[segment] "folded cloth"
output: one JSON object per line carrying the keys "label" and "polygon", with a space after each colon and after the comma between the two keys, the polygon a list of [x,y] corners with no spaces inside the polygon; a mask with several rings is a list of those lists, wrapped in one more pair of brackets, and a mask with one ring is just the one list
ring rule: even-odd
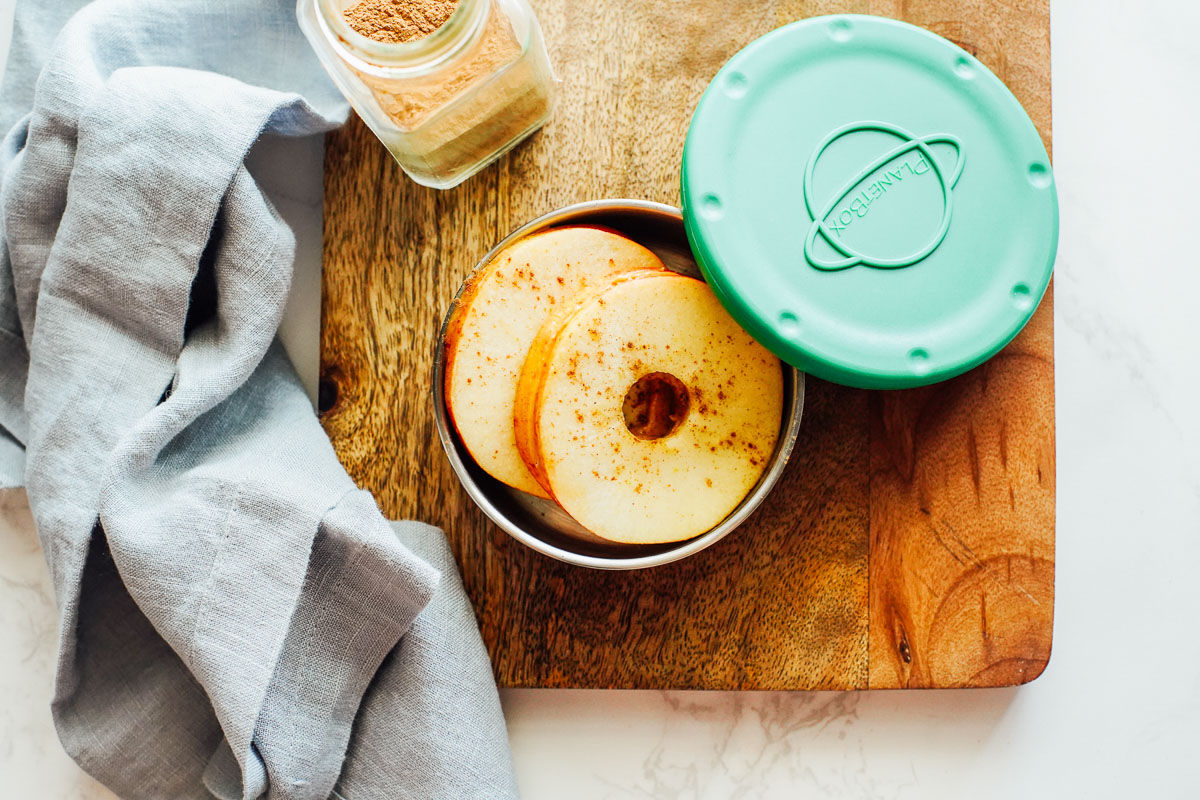
{"label": "folded cloth", "polygon": [[54,584],[61,622],[53,715],[64,746],[80,765],[123,797],[325,798],[336,790],[342,797],[515,798],[510,755],[490,666],[440,532],[412,522],[390,529],[368,494],[358,491],[341,468],[275,335],[291,279],[294,238],[243,162],[260,136],[314,136],[339,123],[347,111],[298,32],[289,4],[280,0],[58,0],[19,5],[0,107],[0,259],[0,487],[24,480]]}

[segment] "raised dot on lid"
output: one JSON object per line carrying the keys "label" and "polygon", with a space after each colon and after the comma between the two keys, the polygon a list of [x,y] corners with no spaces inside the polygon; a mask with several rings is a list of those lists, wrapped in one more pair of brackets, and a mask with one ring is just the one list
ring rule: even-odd
{"label": "raised dot on lid", "polygon": [[790,311],[782,311],[779,316],[779,329],[781,334],[788,338],[794,338],[800,333],[800,324],[796,315]]}
{"label": "raised dot on lid", "polygon": [[914,373],[918,375],[922,375],[926,374],[930,371],[929,356],[928,351],[922,348],[914,348],[908,353],[911,368]]}
{"label": "raised dot on lid", "polygon": [[976,72],[969,58],[965,56],[960,56],[955,60],[954,69],[955,73],[961,78],[969,80],[976,78]]}
{"label": "raised dot on lid", "polygon": [[744,74],[735,70],[727,76],[724,82],[724,90],[727,96],[733,99],[739,99],[745,95],[748,89],[748,80]]}
{"label": "raised dot on lid", "polygon": [[702,200],[700,212],[703,217],[711,221],[715,221],[721,219],[723,215],[723,206],[719,197],[714,194],[706,194]]}
{"label": "raised dot on lid", "polygon": [[850,21],[843,18],[834,20],[830,25],[829,32],[831,38],[838,42],[845,42],[849,41],[852,35],[852,27]]}
{"label": "raised dot on lid", "polygon": [[1024,312],[1032,309],[1033,305],[1033,300],[1030,288],[1025,283],[1018,283],[1012,289],[1011,294],[1014,306],[1019,310]]}
{"label": "raised dot on lid", "polygon": [[1052,181],[1051,175],[1047,166],[1040,162],[1034,162],[1029,167],[1028,173],[1030,182],[1035,188],[1042,189],[1049,187]]}

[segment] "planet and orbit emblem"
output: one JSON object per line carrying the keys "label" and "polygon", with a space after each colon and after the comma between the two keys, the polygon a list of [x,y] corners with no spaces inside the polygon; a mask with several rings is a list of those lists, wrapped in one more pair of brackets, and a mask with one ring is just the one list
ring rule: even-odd
{"label": "planet and orbit emblem", "polygon": [[[959,139],[946,133],[919,137],[893,124],[864,120],[834,130],[813,151],[805,168],[803,192],[811,222],[803,252],[810,266],[825,271],[843,270],[859,265],[883,269],[897,269],[918,263],[934,252],[946,238],[953,217],[953,191],[963,171],[965,156]],[[840,149],[837,158],[829,154]]]}

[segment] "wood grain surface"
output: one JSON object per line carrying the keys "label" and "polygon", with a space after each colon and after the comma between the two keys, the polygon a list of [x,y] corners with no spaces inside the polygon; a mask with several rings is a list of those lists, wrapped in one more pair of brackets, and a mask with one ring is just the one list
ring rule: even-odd
{"label": "wood grain surface", "polygon": [[994,360],[955,381],[911,392],[864,392],[810,379],[801,437],[783,479],[749,523],[715,546],[680,563],[633,573],[600,572],[568,566],[533,553],[490,524],[461,489],[437,441],[428,382],[436,334],[453,293],[480,257],[507,232],[543,213],[582,200],[624,197],[678,204],[678,170],[687,123],[701,92],[721,65],[749,41],[782,24],[821,13],[850,12],[895,16],[932,29],[975,54],[1008,84],[1050,143],[1049,0],[616,0],[532,0],[562,83],[558,111],[546,130],[478,176],[448,193],[421,188],[407,179],[357,119],[327,140],[321,406],[324,424],[345,467],[391,517],[424,519],[447,530],[502,686],[783,689],[991,686],[1027,682],[1041,672],[1050,654],[1054,591],[1054,400],[1052,296],[1048,295],[1024,333]]}

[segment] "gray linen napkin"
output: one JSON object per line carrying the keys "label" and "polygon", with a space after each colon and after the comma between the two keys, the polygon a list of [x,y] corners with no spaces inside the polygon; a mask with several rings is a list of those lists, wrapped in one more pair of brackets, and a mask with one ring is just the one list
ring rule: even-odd
{"label": "gray linen napkin", "polygon": [[242,162],[259,137],[315,135],[339,123],[347,112],[296,28],[291,3],[275,0],[50,0],[19,5],[0,107],[0,266],[0,486],[26,485],[62,615],[53,715],[64,746],[82,767],[124,797],[324,798],[337,789],[343,797],[515,798],[510,755],[490,666],[440,531],[413,522],[388,527],[368,494],[358,491],[338,463],[276,338],[291,275],[295,239]]}

